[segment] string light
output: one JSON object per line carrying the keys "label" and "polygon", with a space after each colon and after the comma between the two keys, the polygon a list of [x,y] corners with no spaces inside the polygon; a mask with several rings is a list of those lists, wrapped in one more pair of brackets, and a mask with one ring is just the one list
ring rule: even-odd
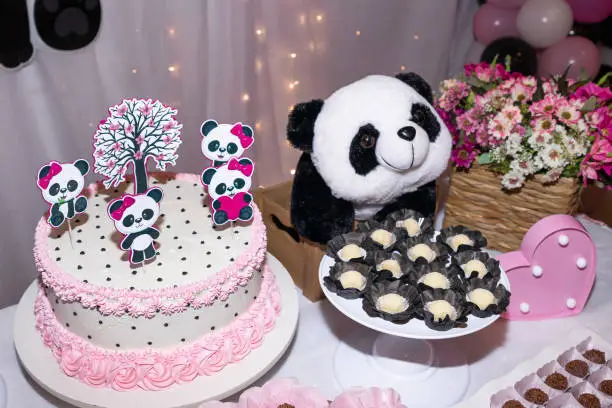
{"label": "string light", "polygon": [[135,68],[134,68],[130,71],[134,74],[138,73],[137,72],[137,69]]}
{"label": "string light", "polygon": [[294,105],[292,105],[288,107],[288,111],[289,113],[292,112],[293,108],[294,110]]}
{"label": "string light", "polygon": [[260,130],[261,128],[261,124],[260,122],[256,122],[255,124],[255,128],[256,130]]}
{"label": "string light", "polygon": [[299,86],[299,81],[295,80],[297,81],[293,81],[289,83],[289,86],[288,84],[290,90],[293,90],[298,84]]}
{"label": "string light", "polygon": [[319,23],[320,22],[323,20],[323,16],[322,14],[318,14],[317,16],[316,14],[316,19]]}
{"label": "string light", "polygon": [[400,67],[401,71],[405,71],[406,67],[403,65]]}
{"label": "string light", "polygon": [[415,39],[413,40],[419,40],[420,38],[419,34],[414,34],[413,38]]}
{"label": "string light", "polygon": [[291,169],[290,172],[291,175],[295,175],[296,170],[295,169]]}
{"label": "string light", "polygon": [[360,36],[361,35],[361,31],[359,30],[358,29],[355,33],[356,36]]}
{"label": "string light", "polygon": [[255,32],[257,36],[262,36],[264,34],[264,30],[260,28],[258,30],[257,28]]}
{"label": "string light", "polygon": [[250,97],[248,93],[244,93],[242,96],[242,100],[245,102],[249,101]]}
{"label": "string light", "polygon": [[299,21],[300,25],[305,25],[306,21],[306,16],[305,14],[301,14],[299,17]]}
{"label": "string light", "polygon": [[297,54],[295,53],[290,53],[289,56],[290,58],[295,59],[297,56]]}
{"label": "string light", "polygon": [[308,47],[310,51],[314,51],[316,47],[314,41],[310,41],[308,45]]}
{"label": "string light", "polygon": [[169,37],[174,37],[174,36],[176,32],[174,28],[170,28],[169,27],[168,32]]}
{"label": "string light", "polygon": [[90,127],[94,127],[94,123],[91,122],[87,125]]}
{"label": "string light", "polygon": [[260,73],[262,69],[263,65],[263,63],[261,59],[260,58],[256,58],[255,61],[255,69],[256,73]]}
{"label": "string light", "polygon": [[175,72],[177,69],[177,67],[173,65],[171,65],[168,67],[168,71],[171,72]]}

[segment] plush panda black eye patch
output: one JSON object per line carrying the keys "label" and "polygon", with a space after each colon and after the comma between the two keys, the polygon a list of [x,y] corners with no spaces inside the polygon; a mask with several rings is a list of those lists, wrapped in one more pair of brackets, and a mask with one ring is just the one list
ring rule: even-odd
{"label": "plush panda black eye patch", "polygon": [[49,194],[52,196],[54,196],[58,194],[60,190],[60,186],[58,183],[54,183],[49,189]]}
{"label": "plush panda black eye patch", "polygon": [[74,192],[78,187],[78,182],[74,180],[70,180],[67,185],[67,187],[70,192]]}
{"label": "plush panda black eye patch", "polygon": [[146,220],[150,220],[153,216],[154,215],[154,211],[151,209],[145,209],[142,213],[142,218]]}
{"label": "plush panda black eye patch", "polygon": [[243,179],[239,178],[236,178],[233,183],[235,188],[240,189],[244,187],[245,185],[245,181]]}
{"label": "plush panda black eye patch", "polygon": [[225,193],[227,189],[227,187],[225,183],[221,183],[215,188],[215,192],[219,195],[221,195]]}
{"label": "plush panda black eye patch", "polygon": [[439,123],[436,117],[433,113],[430,108],[422,104],[416,104],[412,105],[411,112],[411,120],[425,130],[428,135],[430,142],[435,142],[440,132],[441,128]]}
{"label": "plush panda black eye patch", "polygon": [[229,154],[235,154],[238,150],[238,148],[236,144],[234,143],[229,143],[226,149]]}
{"label": "plush panda black eye patch", "polygon": [[129,227],[133,225],[135,220],[134,216],[130,214],[124,218],[122,223],[125,227]]}
{"label": "plush panda black eye patch", "polygon": [[365,175],[378,166],[378,161],[375,154],[375,148],[380,132],[371,124],[367,124],[360,127],[357,133],[352,140],[349,152],[349,160],[356,173],[360,175]]}
{"label": "plush panda black eye patch", "polygon": [[208,146],[209,151],[214,152],[218,149],[220,145],[219,141],[213,141],[209,143]]}

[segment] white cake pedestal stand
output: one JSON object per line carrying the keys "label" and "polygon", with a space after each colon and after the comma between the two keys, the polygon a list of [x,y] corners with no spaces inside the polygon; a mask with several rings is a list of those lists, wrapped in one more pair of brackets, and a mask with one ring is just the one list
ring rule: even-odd
{"label": "white cake pedestal stand", "polygon": [[107,388],[93,388],[77,380],[67,376],[61,371],[50,350],[43,343],[39,333],[35,330],[34,303],[38,288],[35,282],[27,289],[20,302],[16,313],[14,332],[15,346],[22,365],[30,376],[47,391],[59,398],[78,407],[92,408],[96,407],[113,408],[139,407],[156,408],[178,408],[197,407],[201,402],[209,400],[219,400],[239,392],[264,375],[283,355],[291,343],[297,326],[298,314],[298,301],[296,289],[288,272],[276,258],[268,254],[267,261],[274,273],[282,296],[282,310],[277,319],[275,328],[265,336],[262,345],[251,352],[248,356],[238,363],[228,365],[218,373],[211,377],[202,376],[189,383],[171,387],[167,390],[154,392],[139,390],[120,392]]}
{"label": "white cake pedestal stand", "polygon": [[[347,300],[328,290],[323,283],[323,278],[329,274],[329,269],[335,261],[326,255],[320,263],[319,276],[321,286],[330,303],[346,316],[360,324],[374,330],[370,335],[365,335],[361,332],[350,335],[339,344],[335,357],[335,372],[337,380],[343,389],[355,386],[393,388],[401,395],[403,404],[411,408],[440,408],[449,407],[460,401],[464,396],[469,384],[469,367],[463,354],[449,339],[470,334],[484,329],[500,317],[494,316],[482,319],[469,316],[466,327],[440,332],[429,329],[423,321],[414,319],[403,325],[398,325],[379,318],[371,318],[362,310],[362,300]],[[510,290],[508,278],[503,272],[499,282]]]}

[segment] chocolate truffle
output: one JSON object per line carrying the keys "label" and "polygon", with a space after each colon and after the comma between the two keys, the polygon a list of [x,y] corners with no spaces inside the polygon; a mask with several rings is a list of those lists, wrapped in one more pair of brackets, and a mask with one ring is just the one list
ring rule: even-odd
{"label": "chocolate truffle", "polygon": [[603,380],[599,385],[599,390],[605,394],[611,396],[612,396],[612,380]]}
{"label": "chocolate truffle", "polygon": [[579,396],[578,401],[583,407],[590,408],[601,408],[601,404],[599,399],[594,395],[589,393],[584,393]]}
{"label": "chocolate truffle", "polygon": [[565,391],[568,387],[568,378],[563,375],[555,372],[547,376],[545,380],[546,385],[554,389]]}
{"label": "chocolate truffle", "polygon": [[548,400],[549,398],[547,394],[545,392],[538,388],[530,388],[525,392],[524,397],[526,400],[535,404],[541,405],[545,404]]}
{"label": "chocolate truffle", "polygon": [[584,352],[583,355],[588,360],[597,364],[604,364],[606,361],[605,357],[606,357],[604,352],[596,349],[591,349]]}
{"label": "chocolate truffle", "polygon": [[564,365],[567,372],[577,377],[583,378],[589,374],[589,368],[587,363],[583,361],[579,360],[573,360]]}
{"label": "chocolate truffle", "polygon": [[503,404],[502,408],[525,408],[523,404],[516,400],[509,400]]}

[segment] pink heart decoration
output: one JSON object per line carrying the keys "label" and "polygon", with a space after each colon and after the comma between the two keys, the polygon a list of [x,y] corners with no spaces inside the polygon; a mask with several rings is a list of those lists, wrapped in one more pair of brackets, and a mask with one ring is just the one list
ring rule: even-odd
{"label": "pink heart decoration", "polygon": [[510,282],[511,292],[510,304],[502,317],[511,320],[539,320],[577,315],[584,308],[594,283],[596,270],[596,248],[589,234],[577,220],[567,215],[554,215],[542,219],[532,226],[525,235],[519,251],[502,254],[497,257]]}

